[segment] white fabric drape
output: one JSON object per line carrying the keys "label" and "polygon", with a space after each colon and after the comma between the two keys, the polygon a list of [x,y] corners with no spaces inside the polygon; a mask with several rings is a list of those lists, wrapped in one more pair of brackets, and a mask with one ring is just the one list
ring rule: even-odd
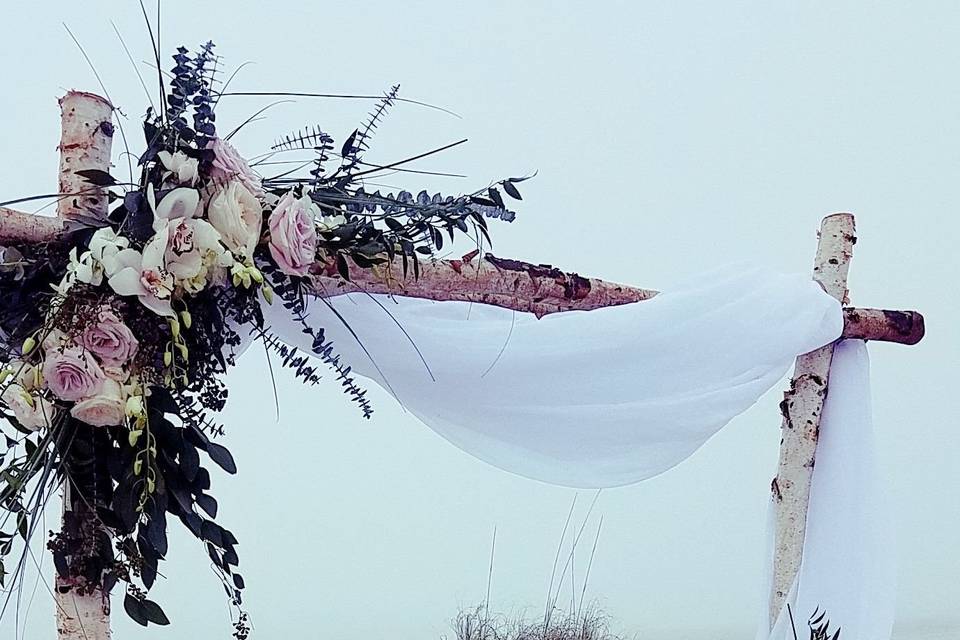
{"label": "white fabric drape", "polygon": [[[463,450],[502,469],[550,483],[583,488],[612,487],[636,482],[663,472],[686,458],[736,415],[745,410],[784,375],[796,356],[836,339],[843,328],[840,306],[807,276],[776,274],[760,268],[737,266],[703,275],[645,302],[585,312],[567,312],[541,318],[489,306],[354,294],[328,299],[364,343],[376,366],[322,300],[311,303],[309,324],[324,329],[353,371],[381,384],[424,423]],[[309,339],[278,304],[267,309],[271,329],[286,342],[309,350]]]}
{"label": "white fabric drape", "polygon": [[[837,345],[831,369],[829,391],[821,420],[820,436],[812,483],[802,563],[797,582],[789,599],[799,637],[807,637],[806,621],[815,610],[825,611],[833,629],[840,626],[842,640],[882,640],[891,638],[895,593],[895,557],[892,525],[875,459],[869,381],[869,361],[865,344],[861,341],[843,341]],[[772,634],[766,634],[767,624],[762,627],[757,640],[793,640],[793,633],[786,615],[782,613]]]}
{"label": "white fabric drape", "polygon": [[[844,325],[839,304],[806,276],[780,274],[740,265],[701,275],[646,302],[585,312],[568,312],[540,318],[489,306],[354,294],[328,299],[343,321],[322,301],[312,301],[308,323],[322,328],[354,372],[380,384],[432,429],[468,453],[508,471],[549,483],[584,488],[612,487],[647,479],[681,462],[782,378],[796,356],[838,339]],[[893,580],[889,540],[873,462],[867,357],[863,342],[841,342],[836,349],[814,475],[802,569],[790,599],[800,636],[806,636],[806,620],[816,607],[826,609],[834,627],[843,626],[843,640],[883,640],[891,637]],[[287,343],[309,351],[310,339],[278,304],[265,310],[272,331]],[[771,635],[765,612],[757,639],[788,640],[794,638],[784,616]],[[372,356],[371,361],[344,325],[345,320]]]}

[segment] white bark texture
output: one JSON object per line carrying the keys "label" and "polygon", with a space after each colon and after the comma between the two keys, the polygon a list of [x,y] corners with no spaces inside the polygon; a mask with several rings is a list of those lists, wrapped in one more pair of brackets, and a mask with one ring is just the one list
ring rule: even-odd
{"label": "white bark texture", "polygon": [[341,279],[333,263],[322,267],[314,278],[314,292],[321,297],[339,293],[356,292],[391,294],[442,301],[459,301],[480,303],[533,313],[538,317],[559,311],[588,310],[637,302],[653,297],[657,292],[580,276],[575,273],[567,273],[549,265],[539,265],[487,255],[480,257],[476,251],[460,259],[422,263],[416,279],[411,265],[405,276],[399,259],[371,270],[350,266],[350,282]]}
{"label": "white bark texture", "polygon": [[[823,405],[827,394],[834,344],[830,344],[797,358],[791,384],[780,406],[783,416],[778,473],[772,484],[772,498],[776,515],[772,585],[770,600],[770,625],[774,624],[784,605],[801,563],[811,482]],[[854,218],[852,214],[840,213],[826,217],[822,222],[814,269],[814,278],[832,296],[843,304],[847,304],[847,277],[853,246],[856,242]]]}
{"label": "white bark texture", "polygon": [[59,175],[59,192],[63,197],[58,203],[58,215],[66,220],[73,220],[97,222],[105,219],[108,211],[105,189],[92,187],[83,177],[74,173],[79,170],[93,170],[109,171],[114,127],[112,121],[113,106],[103,98],[91,93],[70,91],[60,100],[61,114],[61,131]]}
{"label": "white bark texture", "polygon": [[[64,197],[58,202],[58,215],[62,222],[70,220],[101,220],[106,218],[108,202],[102,189],[93,189],[74,171],[92,169],[109,172],[113,129],[112,120],[113,107],[104,99],[91,93],[70,91],[60,100],[62,119],[59,184],[61,194],[83,194]],[[85,587],[82,578],[63,578],[57,575],[55,581],[58,637],[62,640],[111,640],[109,594],[97,589],[90,590]],[[65,511],[71,509],[70,481],[64,484],[63,507]]]}
{"label": "white bark texture", "polygon": [[17,242],[40,243],[55,240],[63,230],[63,220],[57,217],[30,215],[6,208],[0,206],[0,242]]}

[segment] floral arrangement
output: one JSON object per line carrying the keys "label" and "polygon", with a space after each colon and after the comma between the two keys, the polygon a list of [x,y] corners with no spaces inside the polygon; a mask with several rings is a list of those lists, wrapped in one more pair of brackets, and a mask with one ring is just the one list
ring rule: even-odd
{"label": "floral arrangement", "polygon": [[[249,634],[234,534],[216,522],[218,509],[203,456],[233,474],[237,466],[221,439],[225,429],[214,420],[229,396],[222,377],[248,340],[260,339],[307,383],[318,381],[317,361],[330,368],[349,397],[368,418],[373,409],[321,329],[306,322],[307,301],[315,297],[312,276],[322,274],[349,279],[351,268],[370,269],[397,259],[417,277],[420,260],[441,249],[445,235],[466,234],[488,241],[486,217],[513,220],[500,191],[518,199],[517,179],[506,180],[467,195],[365,192],[364,178],[402,163],[375,165],[363,159],[375,128],[398,98],[395,86],[378,102],[364,125],[351,133],[336,152],[331,136],[314,127],[284,138],[265,156],[309,152],[302,177],[290,172],[264,177],[235,148],[216,126],[215,107],[222,94],[215,89],[218,60],[211,42],[195,52],[178,48],[160,110],[149,109],[143,121],[145,148],[136,167],[140,178],[125,184],[106,171],[80,168],[77,172],[94,188],[108,191],[111,207],[107,218],[72,229],[56,242],[0,246],[0,406],[5,442],[0,448],[0,583],[22,576],[27,549],[15,566],[2,564],[18,537],[29,543],[48,499],[62,484],[68,488],[63,530],[48,539],[58,574],[82,592],[108,591],[123,583],[125,611],[140,624],[167,624],[166,614],[146,596],[168,551],[167,524],[177,519],[204,544],[235,610],[235,637]],[[313,360],[283,345],[270,334],[262,312],[262,305],[281,304],[313,339]]]}

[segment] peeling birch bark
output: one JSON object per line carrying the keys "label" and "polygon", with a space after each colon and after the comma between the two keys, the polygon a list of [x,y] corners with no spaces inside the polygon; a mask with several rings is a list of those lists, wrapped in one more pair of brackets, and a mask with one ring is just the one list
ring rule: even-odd
{"label": "peeling birch bark", "polygon": [[79,170],[97,169],[108,172],[110,168],[112,138],[114,131],[112,120],[113,107],[106,99],[91,93],[71,91],[60,99],[61,115],[61,131],[59,175],[59,194],[70,194],[58,202],[58,215],[64,219],[96,222],[105,220],[108,212],[106,190],[92,186],[75,172]]}
{"label": "peeling birch bark", "polygon": [[[405,277],[399,262],[370,271],[351,266],[350,281],[344,281],[331,265],[319,265],[313,278],[315,292],[319,297],[358,292],[388,294],[442,301],[466,301],[533,313],[540,317],[552,313],[579,310],[583,311],[644,301],[653,297],[660,292],[562,272],[553,267],[497,258],[488,254],[481,258],[469,255],[460,260],[447,260],[422,263],[420,279],[414,279],[411,272]],[[852,308],[845,308],[843,338],[891,342],[909,345],[916,344],[924,335],[924,318],[919,312]],[[35,216],[0,207],[0,242],[52,242],[58,240],[64,230],[58,218]]]}
{"label": "peeling birch bark", "polygon": [[[76,170],[96,169],[109,172],[113,129],[112,120],[113,107],[103,98],[89,93],[70,91],[60,101],[62,117],[59,184],[61,194],[83,194],[62,198],[58,203],[59,226],[69,220],[94,221],[106,219],[108,211],[108,200],[102,189],[91,189],[91,185],[75,174]],[[55,578],[55,595],[58,635],[61,640],[111,640],[109,593],[86,587],[84,579],[80,576],[65,578],[57,574]],[[64,484],[63,499],[63,511],[88,508],[82,498],[74,499],[71,495],[71,483],[77,478],[72,478]]]}
{"label": "peeling birch bark", "polygon": [[[769,606],[771,628],[779,615],[800,568],[811,484],[823,405],[828,391],[829,375],[834,348],[833,343],[797,358],[791,383],[780,406],[783,415],[780,452],[777,476],[772,483],[772,498],[775,511],[775,531],[772,588]],[[844,304],[848,303],[847,278],[853,247],[856,241],[854,217],[846,212],[827,216],[822,222],[817,252],[814,264],[814,279],[822,285],[826,292]]]}
{"label": "peeling birch bark", "polygon": [[925,325],[923,316],[919,312],[909,311],[897,311],[861,308],[845,308],[844,313],[844,325],[843,338],[894,342],[907,345],[917,344],[925,335]]}
{"label": "peeling birch bark", "polygon": [[98,590],[91,594],[80,595],[74,589],[62,594],[59,590],[65,583],[58,578],[56,596],[58,637],[62,640],[110,640],[111,634],[109,617],[110,607],[109,595]]}
{"label": "peeling birch bark", "polygon": [[56,217],[23,214],[7,208],[0,207],[0,242],[16,242],[39,243],[48,242],[56,240],[63,230],[63,220]]}
{"label": "peeling birch bark", "polygon": [[351,266],[349,283],[339,276],[333,263],[322,267],[314,278],[316,295],[324,297],[353,292],[391,294],[442,301],[460,301],[487,304],[535,314],[538,318],[558,311],[588,310],[637,302],[653,297],[657,292],[580,276],[574,273],[566,273],[554,267],[498,258],[489,254],[479,257],[475,251],[461,259],[421,263],[419,278],[414,278],[412,266],[405,277],[399,259],[371,270]]}

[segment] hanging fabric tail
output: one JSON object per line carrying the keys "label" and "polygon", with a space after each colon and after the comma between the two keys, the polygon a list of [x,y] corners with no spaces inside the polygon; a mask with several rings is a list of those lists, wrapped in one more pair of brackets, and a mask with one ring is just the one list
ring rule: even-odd
{"label": "hanging fabric tail", "polygon": [[818,624],[830,623],[829,639],[840,628],[840,640],[890,640],[893,625],[895,593],[895,555],[893,529],[882,480],[877,468],[870,397],[869,360],[865,344],[861,341],[844,341],[837,345],[832,362],[828,395],[825,403],[812,482],[802,565],[788,601],[793,619],[793,626],[786,611],[782,611],[771,633],[766,615],[757,636],[758,640],[794,640],[794,625],[798,639],[810,637],[808,622],[813,614],[825,614]]}

